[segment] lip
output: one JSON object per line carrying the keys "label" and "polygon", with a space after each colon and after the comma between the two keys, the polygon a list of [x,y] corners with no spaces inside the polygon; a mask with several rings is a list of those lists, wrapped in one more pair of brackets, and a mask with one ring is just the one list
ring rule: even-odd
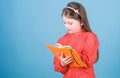
{"label": "lip", "polygon": [[66,31],[70,33],[72,31],[69,29]]}
{"label": "lip", "polygon": [[70,31],[70,29],[66,30],[69,31]]}
{"label": "lip", "polygon": [[67,29],[67,31],[70,31],[72,29]]}

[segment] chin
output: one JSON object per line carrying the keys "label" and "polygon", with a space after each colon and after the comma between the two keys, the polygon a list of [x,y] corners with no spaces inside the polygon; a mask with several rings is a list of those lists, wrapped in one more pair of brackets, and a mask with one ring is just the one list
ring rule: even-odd
{"label": "chin", "polygon": [[73,34],[74,32],[67,31],[69,32],[67,33]]}

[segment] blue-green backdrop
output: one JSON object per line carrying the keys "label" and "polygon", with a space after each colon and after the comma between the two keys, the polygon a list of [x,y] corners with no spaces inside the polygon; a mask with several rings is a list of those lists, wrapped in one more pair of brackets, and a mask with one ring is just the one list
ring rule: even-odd
{"label": "blue-green backdrop", "polygon": [[[66,34],[61,16],[62,9],[65,7],[68,2],[73,1],[73,0],[0,0],[0,78],[61,78],[62,74],[55,72],[53,68],[53,56],[51,53],[45,46],[46,42],[54,45],[59,37],[61,37],[65,32]],[[80,2],[83,4],[86,9],[88,17],[89,22],[93,31],[97,34],[100,43],[99,52],[100,55],[99,60],[94,66],[95,68],[96,77],[99,78],[120,78],[120,67],[119,69],[120,60],[119,62],[120,56],[120,40],[119,42],[120,36],[120,8],[119,10],[120,5],[120,1],[118,0],[76,0],[74,1]]]}

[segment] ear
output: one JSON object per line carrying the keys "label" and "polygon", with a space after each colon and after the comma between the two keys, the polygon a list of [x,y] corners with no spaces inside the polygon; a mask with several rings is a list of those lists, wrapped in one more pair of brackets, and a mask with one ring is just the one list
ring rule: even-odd
{"label": "ear", "polygon": [[82,27],[84,25],[82,21],[81,20],[80,24]]}

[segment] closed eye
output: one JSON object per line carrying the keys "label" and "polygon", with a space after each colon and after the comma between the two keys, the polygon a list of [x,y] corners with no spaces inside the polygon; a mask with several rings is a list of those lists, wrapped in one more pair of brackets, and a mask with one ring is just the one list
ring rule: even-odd
{"label": "closed eye", "polygon": [[68,22],[69,26],[70,25],[74,24],[72,22]]}

